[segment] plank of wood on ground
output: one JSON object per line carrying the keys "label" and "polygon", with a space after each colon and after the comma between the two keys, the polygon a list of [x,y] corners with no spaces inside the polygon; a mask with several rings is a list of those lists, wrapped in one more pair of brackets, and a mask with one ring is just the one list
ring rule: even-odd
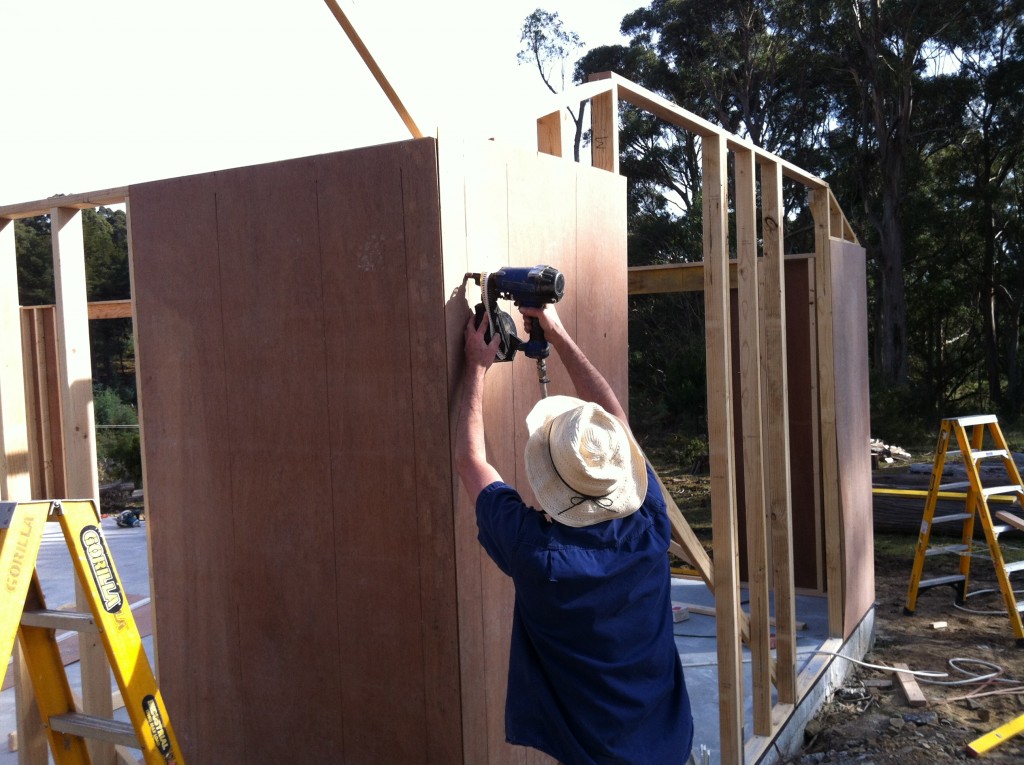
{"label": "plank of wood on ground", "polygon": [[907,700],[910,707],[921,707],[927,705],[927,699],[923,693],[914,676],[910,672],[908,665],[904,663],[894,663],[893,666],[896,671],[895,676]]}

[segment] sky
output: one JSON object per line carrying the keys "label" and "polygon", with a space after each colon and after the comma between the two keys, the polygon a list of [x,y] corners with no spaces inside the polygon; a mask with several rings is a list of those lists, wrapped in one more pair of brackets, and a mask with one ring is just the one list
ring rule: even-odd
{"label": "sky", "polygon": [[[142,182],[409,139],[409,132],[323,0],[31,0],[0,0],[0,74],[6,87],[0,113],[0,206]],[[338,0],[424,135],[453,134],[534,146],[534,121],[552,102],[535,69],[517,64],[523,20],[536,8],[558,13],[566,29],[576,32],[588,47],[624,42],[618,29],[623,15],[646,4],[641,0]]]}

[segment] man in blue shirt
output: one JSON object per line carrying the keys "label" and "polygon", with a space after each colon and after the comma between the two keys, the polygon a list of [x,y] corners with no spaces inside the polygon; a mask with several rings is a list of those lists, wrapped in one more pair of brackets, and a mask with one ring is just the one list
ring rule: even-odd
{"label": "man in blue shirt", "polygon": [[498,567],[514,581],[515,593],[506,711],[506,737],[509,743],[533,747],[568,765],[682,765],[690,760],[693,726],[690,705],[672,630],[668,547],[671,531],[662,494],[626,422],[625,413],[610,386],[566,332],[552,304],[541,308],[520,307],[528,333],[533,322],[539,322],[570,376],[579,397],[557,396],[541,399],[527,418],[529,437],[525,452],[527,475],[541,508],[529,508],[486,459],[482,405],[485,374],[495,359],[497,337],[485,343],[486,317],[477,328],[471,316],[465,328],[465,367],[455,458],[461,481],[476,508],[480,542]]}

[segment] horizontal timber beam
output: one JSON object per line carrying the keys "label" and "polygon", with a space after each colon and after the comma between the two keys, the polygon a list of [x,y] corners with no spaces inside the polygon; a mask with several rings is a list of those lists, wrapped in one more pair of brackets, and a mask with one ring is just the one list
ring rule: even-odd
{"label": "horizontal timber beam", "polygon": [[[828,185],[825,181],[780,157],[705,120],[651,91],[612,72],[592,74],[588,85],[598,82],[607,82],[609,91],[616,86],[621,99],[647,111],[670,123],[687,130],[703,138],[717,134],[725,140],[729,149],[741,149],[753,152],[757,161],[769,161],[778,163],[784,176],[799,182],[812,189],[827,189]],[[576,92],[564,94],[570,100],[577,100]]]}
{"label": "horizontal timber beam", "polygon": [[[111,319],[118,318],[132,318],[132,302],[129,298],[124,300],[100,301],[88,303],[87,307],[89,320]],[[22,307],[23,311],[35,308],[53,308],[54,306],[40,305],[42,306],[28,306]]]}
{"label": "horizontal timber beam", "polygon": [[128,198],[128,191],[127,187],[109,189],[68,195],[57,195],[46,199],[0,206],[0,218],[17,219],[49,215],[56,208],[86,209],[126,203]]}
{"label": "horizontal timber beam", "polygon": [[[679,263],[628,267],[628,295],[704,291],[703,262]],[[736,289],[736,262],[731,261],[729,267],[730,288]],[[795,254],[786,256],[786,260],[809,259],[814,256],[810,254]]]}

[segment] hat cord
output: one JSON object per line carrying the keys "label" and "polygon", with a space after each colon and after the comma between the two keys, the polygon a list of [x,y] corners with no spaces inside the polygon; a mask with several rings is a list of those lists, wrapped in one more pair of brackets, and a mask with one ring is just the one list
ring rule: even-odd
{"label": "hat cord", "polygon": [[570,505],[557,513],[557,516],[577,507],[585,502],[590,501],[605,509],[611,509],[613,504],[609,493],[597,496],[583,494],[578,489],[567,482],[561,474],[553,459],[550,439],[553,421],[552,419],[547,425],[547,430],[548,452],[549,460],[556,475],[565,486],[577,494],[570,497]]}

